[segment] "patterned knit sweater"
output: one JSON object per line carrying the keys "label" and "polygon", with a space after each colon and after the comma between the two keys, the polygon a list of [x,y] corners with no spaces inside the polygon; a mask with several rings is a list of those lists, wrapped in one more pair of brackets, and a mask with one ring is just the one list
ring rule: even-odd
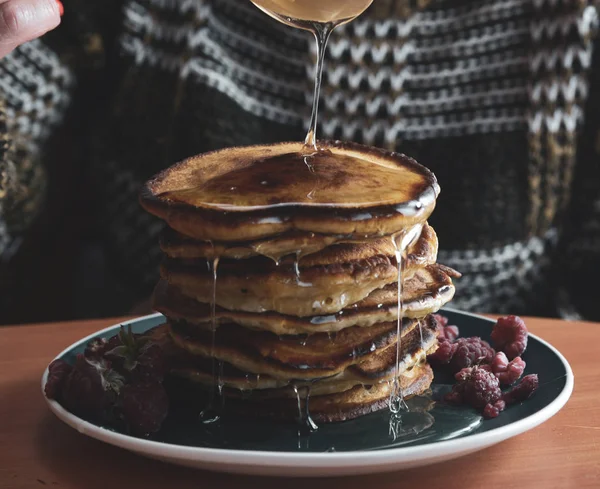
{"label": "patterned knit sweater", "polygon": [[[407,153],[435,171],[443,191],[431,221],[441,240],[439,261],[462,271],[454,306],[468,310],[593,317],[600,315],[591,305],[599,290],[600,248],[600,49],[594,35],[598,25],[597,5],[589,0],[377,0],[365,16],[335,32],[328,49],[319,137],[352,140]],[[315,52],[307,34],[274,23],[245,0],[66,0],[63,26],[42,40],[26,44],[0,62],[0,98],[5,98],[8,127],[0,115],[0,258],[6,268],[27,238],[27,227],[39,210],[52,205],[52,199],[64,201],[63,212],[41,218],[44,239],[59,241],[56,221],[85,222],[76,238],[100,253],[102,266],[88,264],[91,254],[78,245],[73,248],[72,281],[95,282],[88,295],[103,292],[103,303],[94,314],[117,314],[150,293],[160,257],[157,242],[162,225],[139,209],[136,196],[140,184],[154,173],[189,155],[226,146],[301,139],[308,120]],[[74,169],[84,190],[75,194],[51,189]],[[0,297],[10,297],[11,284],[1,281]],[[64,144],[70,148],[70,166],[64,164]],[[51,186],[45,198],[43,190],[46,172]]]}

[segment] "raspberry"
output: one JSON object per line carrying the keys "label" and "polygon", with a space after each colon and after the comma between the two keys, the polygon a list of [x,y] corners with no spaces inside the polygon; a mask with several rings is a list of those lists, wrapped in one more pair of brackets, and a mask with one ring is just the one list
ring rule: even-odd
{"label": "raspberry", "polygon": [[84,352],[85,357],[90,359],[95,360],[102,358],[107,352],[115,348],[121,344],[121,342],[118,335],[115,335],[108,339],[102,338],[95,338],[89,342]]}
{"label": "raspberry", "polygon": [[522,402],[531,397],[537,389],[539,385],[538,374],[531,374],[524,377],[521,382],[510,390],[504,393],[503,398],[507,405],[519,402]]}
{"label": "raspberry", "polygon": [[487,403],[494,403],[502,396],[498,381],[495,376],[486,370],[477,367],[462,369],[456,376],[456,378],[462,386],[462,394],[464,402],[476,408],[484,408]]}
{"label": "raspberry", "polygon": [[468,404],[477,409],[483,409],[488,404],[493,404],[500,399],[502,395],[497,378],[491,373],[484,369],[477,367],[463,369],[454,376],[458,382],[454,385],[452,393],[444,398],[450,402],[455,402],[461,398],[463,403]]}
{"label": "raspberry", "polygon": [[48,375],[46,384],[44,389],[46,397],[50,399],[59,399],[61,390],[72,369],[72,367],[68,363],[60,359],[56,359],[48,366]]}
{"label": "raspberry", "polygon": [[508,366],[509,362],[504,352],[497,352],[492,360],[491,365],[492,372],[496,374],[496,373],[505,372]]}
{"label": "raspberry", "polygon": [[140,378],[151,379],[160,382],[162,381],[167,371],[165,356],[162,348],[157,343],[147,343],[141,350],[137,359],[137,363],[132,370],[132,374],[134,378]]}
{"label": "raspberry", "polygon": [[434,319],[435,319],[440,327],[446,327],[448,323],[448,318],[439,314],[433,314]]}
{"label": "raspberry", "polygon": [[84,354],[85,358],[94,359],[101,358],[105,352],[106,347],[107,343],[107,340],[103,338],[95,338],[89,342],[85,349]]}
{"label": "raspberry", "polygon": [[110,369],[110,364],[103,360],[97,362],[86,359],[84,355],[79,354],[69,376],[65,379],[62,391],[62,404],[73,413],[98,419],[104,418],[105,411],[114,400],[116,394],[123,384],[123,379],[115,371]]}
{"label": "raspberry", "polygon": [[432,354],[428,356],[428,361],[434,364],[439,365],[444,365],[448,364],[451,360],[456,350],[457,346],[449,341],[442,339],[439,343],[438,349]]}
{"label": "raspberry", "polygon": [[474,366],[480,364],[485,364],[490,363],[495,354],[495,352],[488,343],[477,337],[471,337],[469,338],[460,338],[454,343],[456,350],[450,362],[450,367],[453,372],[457,372],[462,369]]}
{"label": "raspberry", "polygon": [[121,391],[120,404],[122,415],[128,426],[131,433],[140,436],[145,436],[158,432],[168,412],[169,403],[166,391],[160,383],[156,382],[144,382],[146,383],[126,385]]}
{"label": "raspberry", "polygon": [[438,335],[439,340],[447,339],[451,342],[455,341],[459,334],[459,330],[457,326],[448,326],[448,318],[445,317],[438,314],[434,314],[433,316],[437,323],[436,328]]}
{"label": "raspberry", "polygon": [[448,326],[444,327],[444,329],[443,334],[446,339],[452,342],[456,340],[458,338],[459,334],[459,330],[457,326],[451,325],[452,326]]}
{"label": "raspberry", "polygon": [[[130,326],[127,331],[122,327],[117,337],[113,337],[109,342],[116,346],[107,350],[104,356],[112,362],[114,368],[117,370],[129,380],[133,382],[141,381],[143,379],[161,382],[166,374],[167,369],[165,357],[162,347],[157,343],[153,342],[151,337],[137,334],[133,334]],[[113,342],[113,338],[117,338],[117,341]]]}
{"label": "raspberry", "polygon": [[495,418],[499,416],[500,412],[504,410],[506,406],[505,402],[502,400],[498,400],[493,404],[487,403],[483,411],[483,416],[487,419],[491,419]]}
{"label": "raspberry", "polygon": [[510,361],[521,355],[526,351],[528,336],[528,331],[523,320],[516,316],[508,316],[499,319],[493,329],[491,336],[493,342],[496,348],[504,352]]}
{"label": "raspberry", "polygon": [[491,367],[493,372],[499,380],[500,384],[505,385],[510,385],[517,381],[521,377],[526,366],[526,364],[519,356],[509,362],[506,356],[503,352],[499,352],[493,359]]}

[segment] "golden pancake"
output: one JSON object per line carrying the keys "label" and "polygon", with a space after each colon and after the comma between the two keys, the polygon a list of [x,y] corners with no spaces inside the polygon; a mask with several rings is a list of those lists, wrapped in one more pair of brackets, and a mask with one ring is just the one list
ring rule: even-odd
{"label": "golden pancake", "polygon": [[[317,382],[311,387],[307,410],[314,421],[320,423],[340,422],[388,408],[392,385],[391,380],[372,384],[360,384],[338,392],[323,394],[317,394]],[[291,386],[283,389],[275,389],[281,391],[285,390],[289,395],[273,397],[268,391],[253,390],[249,395],[234,389],[223,388],[223,394],[226,399],[224,405],[225,412],[234,413],[239,416],[260,418],[283,421],[295,421],[302,417],[298,407],[299,399],[301,404],[305,404],[304,395],[297,396]],[[407,370],[398,377],[404,400],[425,393],[430,387],[433,377],[433,373],[430,366],[425,363],[421,363]]]}
{"label": "golden pancake", "polygon": [[[225,335],[222,331],[216,330],[214,346],[212,342],[212,335],[198,328],[193,336],[189,335],[189,328],[182,328],[181,324],[171,324],[171,335],[176,346],[194,354],[227,362],[248,373],[265,374],[280,379],[312,379],[336,375],[352,365],[360,363],[377,354],[379,350],[368,348],[349,352],[346,356],[341,355],[328,361],[326,367],[320,366],[318,362],[313,361],[313,368],[310,364],[316,354],[310,352],[308,347],[303,358],[299,347],[294,351],[290,345],[287,352],[275,352],[269,349],[261,350],[259,345],[247,337],[235,338],[230,329]],[[416,321],[407,321],[402,332],[403,337],[402,352],[411,353],[413,349],[420,347],[420,336]],[[391,347],[395,348],[395,334],[388,333],[380,340],[381,348]],[[300,347],[305,340],[296,337],[296,341]],[[283,363],[280,358],[286,359],[289,363]],[[244,331],[251,332],[243,328],[239,328]],[[290,350],[295,353],[292,357]]]}
{"label": "golden pancake", "polygon": [[301,232],[291,232],[271,238],[248,242],[215,242],[195,240],[168,228],[162,234],[160,240],[160,246],[165,255],[172,258],[185,258],[190,259],[203,258],[210,259],[215,257],[237,259],[241,260],[260,255],[279,261],[283,257],[290,254],[304,255],[317,252],[348,237]]}
{"label": "golden pancake", "polygon": [[322,150],[308,157],[299,156],[304,150],[302,143],[293,142],[261,146],[230,148],[193,157],[165,170],[147,183],[140,194],[140,202],[147,211],[165,220],[172,229],[198,240],[234,242],[252,241],[293,231],[332,235],[350,235],[362,238],[366,235],[389,235],[425,221],[434,209],[439,187],[434,175],[409,157],[352,143],[321,142]]}
{"label": "golden pancake", "polygon": [[[363,299],[373,291],[397,280],[398,273],[395,254],[395,246],[391,238],[380,238],[357,243],[343,243],[330,246],[318,252],[305,256],[299,260],[286,258],[278,265],[268,258],[256,257],[244,260],[222,260],[218,266],[218,285],[216,293],[216,304],[227,309],[254,312],[274,311],[295,316],[306,316],[335,313],[347,306]],[[170,283],[178,287],[184,294],[201,302],[211,302],[214,282],[213,273],[205,260],[166,260],[161,269],[161,275]],[[408,246],[404,275],[408,277],[416,266],[435,262],[437,251],[437,237],[429,225],[414,226],[403,238]]]}
{"label": "golden pancake", "polygon": [[[368,328],[361,328],[357,327],[349,328],[334,334],[322,333],[309,336],[278,336],[268,332],[253,331],[234,324],[224,324],[219,326],[215,333],[216,348],[222,345],[237,345],[246,352],[255,352],[264,358],[274,360],[293,367],[307,369],[323,369],[334,368],[341,363],[352,357],[359,358],[378,349],[383,348],[395,342],[398,326],[394,323],[381,323]],[[212,340],[212,332],[188,324],[184,322],[172,323],[172,328],[178,335],[209,344]]]}
{"label": "golden pancake", "polygon": [[[375,290],[397,281],[397,268],[394,243],[389,237],[360,242],[336,244],[304,257],[298,261],[284,259],[279,266],[266,257],[255,257],[244,260],[221,260],[218,266],[218,286],[216,290],[216,304],[226,309],[253,312],[275,311],[280,313],[302,317],[335,313],[363,299]],[[213,273],[205,260],[171,259],[164,262],[161,268],[161,276],[177,287],[186,295],[206,304],[212,300],[214,281]],[[437,252],[437,239],[432,229],[426,225],[416,227],[406,235],[408,246],[403,275],[406,280],[410,279],[416,267],[434,263]]]}
{"label": "golden pancake", "polygon": [[[397,284],[392,284],[384,288],[376,290],[361,301],[335,314],[304,317],[278,314],[274,312],[256,313],[228,310],[217,306],[215,312],[215,320],[217,324],[232,322],[251,329],[269,331],[278,335],[294,335],[336,332],[352,326],[369,327],[376,323],[397,321]],[[451,277],[457,277],[456,272],[440,265],[431,265],[418,270],[411,279],[405,282],[403,290],[403,316],[411,318],[420,318],[437,311],[453,297],[455,289]],[[176,320],[181,319],[207,329],[211,328],[211,309],[209,304],[199,302],[184,295],[175,287],[161,280],[156,289],[154,295],[154,309]]]}
{"label": "golden pancake", "polygon": [[[310,386],[313,395],[322,395],[346,391],[357,385],[369,385],[392,380],[396,372],[395,361],[388,363],[389,355],[379,356],[381,372],[376,373],[372,372],[367,375],[362,374],[360,370],[352,366],[333,376],[316,379],[300,380],[278,379],[265,374],[250,374],[236,368],[225,362],[218,362],[218,380],[222,385],[231,389],[236,389],[246,394],[252,393],[254,397],[263,399],[270,398],[291,397],[295,394],[290,390],[290,386],[294,385],[299,388]],[[212,386],[215,381],[212,369],[212,360],[180,352],[171,372],[176,375],[208,387]],[[437,349],[437,345],[432,334],[426,334],[427,341],[422,348],[417,345],[411,354],[406,354],[398,366],[398,374],[401,375],[418,364],[423,363],[426,357]],[[395,352],[395,347],[388,350]]]}
{"label": "golden pancake", "polygon": [[[340,252],[351,255],[345,259],[356,259],[357,253],[362,253],[358,246],[334,247],[320,255],[317,253],[333,245],[352,244],[353,240],[348,236],[319,235],[312,233],[293,232],[267,239],[250,242],[233,243],[198,241],[167,228],[163,233],[160,240],[161,249],[169,258],[184,259],[214,259],[215,257],[242,260],[260,255],[270,258],[276,262],[286,261],[281,258],[293,255],[289,260],[297,259],[299,268],[313,267],[312,263],[331,263],[331,255]],[[406,240],[410,244],[407,251],[407,262],[422,263],[426,261],[436,260],[438,244],[437,237],[433,229],[426,223],[416,225],[407,233]],[[382,248],[383,252],[392,256],[396,253],[391,237],[386,238],[376,237],[369,240]],[[413,240],[411,236],[419,234],[418,239]]]}
{"label": "golden pancake", "polygon": [[[369,367],[359,368],[352,366],[332,376],[315,379],[279,379],[266,374],[253,374],[242,370],[225,361],[217,361],[218,382],[230,389],[236,389],[242,392],[261,391],[253,395],[262,399],[294,396],[289,388],[292,384],[299,388],[310,386],[314,396],[342,392],[358,385],[370,385],[374,383],[391,380],[396,372],[395,357],[386,352],[395,352],[395,345],[379,351],[377,355],[372,355],[368,361],[361,362]],[[215,381],[213,369],[216,365],[212,358],[196,355],[178,347],[173,341],[168,324],[164,324],[148,332],[154,341],[160,344],[166,353],[173,374],[212,388]],[[431,315],[423,324],[423,342],[416,342],[412,339],[404,338],[406,354],[400,360],[397,372],[400,376],[415,366],[424,362],[426,357],[437,349],[436,333],[436,319]]]}
{"label": "golden pancake", "polygon": [[[375,256],[364,260],[343,265],[310,268],[297,275],[291,267],[286,269],[281,267],[270,273],[264,273],[257,268],[244,274],[243,269],[232,270],[220,265],[216,290],[216,304],[227,309],[258,313],[270,311],[303,317],[336,313],[351,304],[358,302],[366,297],[373,291],[394,282],[398,276],[394,260],[386,256]],[[203,267],[192,267],[167,260],[161,267],[161,277],[178,288],[187,296],[206,303],[211,301],[213,294],[213,283],[212,274]]]}
{"label": "golden pancake", "polygon": [[[255,338],[250,337],[253,333],[243,328],[231,329],[220,335],[221,327],[216,331],[214,345],[211,335],[204,331],[196,328],[194,336],[189,335],[189,327],[171,323],[171,336],[176,346],[192,354],[207,358],[214,358],[232,365],[247,373],[267,375],[277,379],[294,380],[304,379],[308,380],[334,376],[352,366],[367,362],[372,366],[368,368],[360,368],[352,373],[368,380],[385,375],[390,366],[389,357],[381,355],[381,351],[396,350],[395,334],[385,333],[379,339],[380,347],[373,349],[371,347],[350,351],[346,348],[346,355],[340,354],[326,362],[319,363],[319,350],[311,350],[309,346],[302,347],[303,343],[312,339],[293,338],[280,340],[287,341],[287,350],[278,351],[268,347],[263,348],[259,340],[264,337],[254,333]],[[406,321],[403,326],[401,351],[403,356],[410,355],[421,348],[421,331],[416,321]],[[435,345],[434,320],[422,326],[423,345],[427,350]],[[315,338],[314,343],[320,347],[323,352],[327,352],[326,340]],[[248,332],[241,337],[234,336],[241,331]],[[302,348],[306,351],[302,357]],[[330,343],[335,344],[335,338]],[[321,363],[326,363],[326,368]]]}

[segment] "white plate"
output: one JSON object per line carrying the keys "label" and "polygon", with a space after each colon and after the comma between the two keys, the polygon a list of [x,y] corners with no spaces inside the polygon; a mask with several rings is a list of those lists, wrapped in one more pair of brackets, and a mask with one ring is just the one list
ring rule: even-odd
{"label": "white plate", "polygon": [[[512,406],[496,420],[482,422],[467,433],[452,439],[443,441],[417,440],[404,446],[395,447],[388,444],[366,450],[327,452],[278,451],[255,449],[229,449],[189,446],[137,438],[112,431],[86,421],[68,412],[58,402],[47,400],[49,407],[58,418],[84,435],[144,456],[183,466],[222,472],[258,475],[298,477],[319,476],[333,476],[377,473],[417,467],[457,458],[483,449],[530,430],[552,417],[566,404],[573,390],[573,372],[565,359],[553,346],[530,334],[529,348],[524,357],[529,364],[552,365],[553,371],[561,374],[551,379],[540,378],[540,390],[545,389],[543,395],[538,393],[522,405]],[[478,334],[485,337],[491,330],[492,322],[486,318],[453,310],[445,310],[444,314],[449,315],[453,324],[457,324],[464,329],[478,328]],[[93,338],[100,335],[112,336],[118,324],[81,340],[63,351],[57,358],[68,357],[79,351]],[[162,322],[162,316],[157,314],[128,322],[135,328],[145,330]],[[47,369],[42,376],[42,391],[48,375]],[[342,423],[337,426],[337,433],[348,425]]]}

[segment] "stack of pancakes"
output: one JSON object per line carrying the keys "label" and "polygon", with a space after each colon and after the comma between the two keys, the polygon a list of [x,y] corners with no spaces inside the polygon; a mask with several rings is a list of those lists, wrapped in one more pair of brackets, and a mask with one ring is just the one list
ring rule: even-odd
{"label": "stack of pancakes", "polygon": [[[433,174],[406,156],[348,143],[322,143],[322,152],[312,158],[299,157],[304,148],[298,143],[228,149],[191,158],[159,174],[145,185],[140,199],[144,208],[168,222],[160,244],[165,256],[155,296],[155,308],[166,316],[174,348],[173,373],[184,377],[209,391],[216,387],[227,408],[246,413],[288,420],[310,415],[317,422],[343,421],[386,407],[396,384],[406,398],[426,391],[434,377],[425,356],[437,348],[436,327],[432,314],[453,297],[455,271],[436,263],[438,239],[426,221],[434,208],[439,189]],[[402,264],[402,321],[398,321],[399,260]]]}

